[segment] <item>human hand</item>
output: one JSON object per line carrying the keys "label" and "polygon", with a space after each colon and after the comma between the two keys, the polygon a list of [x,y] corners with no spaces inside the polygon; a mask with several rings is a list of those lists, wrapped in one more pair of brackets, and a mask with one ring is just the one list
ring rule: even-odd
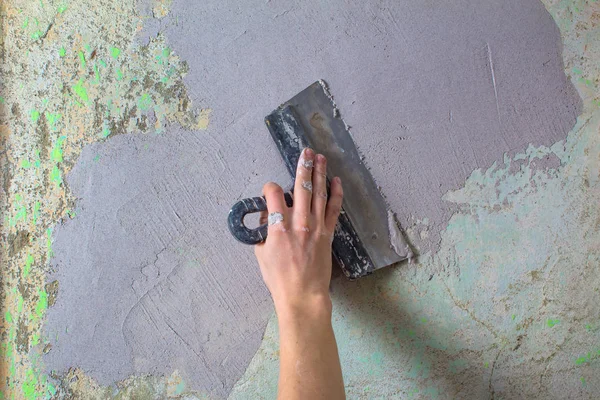
{"label": "human hand", "polygon": [[326,158],[320,154],[315,155],[313,150],[305,149],[302,153],[297,167],[293,207],[288,208],[285,202],[282,187],[271,182],[264,185],[263,192],[266,199],[268,210],[261,215],[261,224],[269,222],[267,241],[255,246],[255,253],[258,260],[263,278],[272,296],[278,316],[296,316],[305,312],[309,312],[325,310],[331,313],[331,301],[329,295],[329,288],[332,267],[331,246],[333,235],[342,204],[343,193],[340,179],[336,177],[330,182],[330,197],[327,199],[326,182]]}

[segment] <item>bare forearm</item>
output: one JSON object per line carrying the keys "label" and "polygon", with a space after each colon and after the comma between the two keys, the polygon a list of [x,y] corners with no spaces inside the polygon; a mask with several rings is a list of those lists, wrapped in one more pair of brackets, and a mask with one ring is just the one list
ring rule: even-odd
{"label": "bare forearm", "polygon": [[328,298],[317,305],[309,305],[303,310],[288,310],[279,312],[280,350],[280,366],[279,389],[278,398],[283,399],[345,399],[344,388],[337,347],[331,322],[331,304]]}

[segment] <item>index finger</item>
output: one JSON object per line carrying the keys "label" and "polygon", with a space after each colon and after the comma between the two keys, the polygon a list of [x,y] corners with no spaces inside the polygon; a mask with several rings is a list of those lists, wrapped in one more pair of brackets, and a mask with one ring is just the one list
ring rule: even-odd
{"label": "index finger", "polygon": [[283,189],[275,183],[269,182],[263,186],[263,193],[266,200],[268,215],[267,214],[268,232],[268,236],[274,231],[286,231],[289,223],[289,210],[285,202]]}

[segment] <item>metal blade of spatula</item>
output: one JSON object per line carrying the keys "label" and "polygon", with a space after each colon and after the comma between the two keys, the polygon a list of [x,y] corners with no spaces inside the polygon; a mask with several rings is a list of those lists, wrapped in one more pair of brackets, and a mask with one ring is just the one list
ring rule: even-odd
{"label": "metal blade of spatula", "polygon": [[[323,82],[319,80],[279,107],[264,119],[290,174],[294,177],[298,160],[304,147],[310,147],[327,157],[327,177],[340,176],[344,190],[344,197],[342,210],[334,236],[332,252],[346,276],[353,279],[367,275],[378,269],[406,259],[409,251],[393,217],[368,170],[363,163],[349,132]],[[235,236],[246,243],[255,243],[265,239],[267,230],[265,225],[254,230],[249,230],[243,226],[243,217],[246,213],[265,208],[264,198],[257,198],[241,200],[230,212],[229,228]],[[245,229],[254,237],[241,238],[240,229]],[[291,198],[287,196],[286,200],[291,204]]]}

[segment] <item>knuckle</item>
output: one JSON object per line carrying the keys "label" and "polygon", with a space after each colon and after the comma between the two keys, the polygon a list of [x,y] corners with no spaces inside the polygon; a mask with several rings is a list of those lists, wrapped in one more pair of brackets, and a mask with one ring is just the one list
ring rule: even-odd
{"label": "knuckle", "polygon": [[332,193],[330,200],[333,204],[339,204],[341,205],[343,198],[342,194],[340,193]]}
{"label": "knuckle", "polygon": [[269,227],[269,234],[267,237],[267,242],[269,239],[269,237],[273,237],[273,238],[281,236],[287,233],[288,229],[282,224],[277,224]]}
{"label": "knuckle", "polygon": [[301,234],[302,235],[308,235],[311,231],[310,227],[306,225],[302,225],[295,228],[295,231]]}
{"label": "knuckle", "polygon": [[309,192],[312,192],[313,190],[313,185],[312,181],[311,181],[305,180],[307,181],[302,181],[301,184],[302,188]]}

